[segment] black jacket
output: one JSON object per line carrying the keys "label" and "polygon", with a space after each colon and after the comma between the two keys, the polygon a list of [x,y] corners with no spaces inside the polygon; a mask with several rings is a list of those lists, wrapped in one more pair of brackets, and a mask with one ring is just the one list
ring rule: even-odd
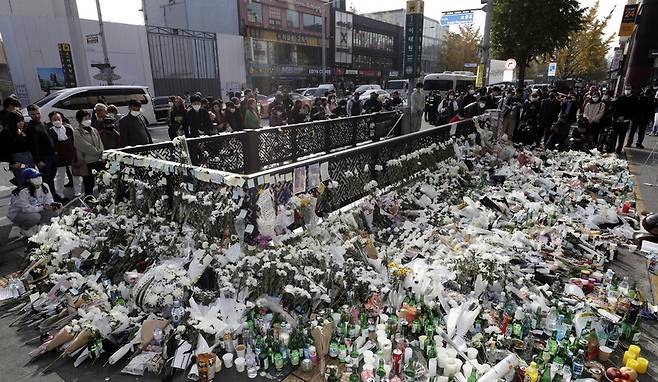
{"label": "black jacket", "polygon": [[522,120],[529,121],[538,121],[540,106],[539,101],[535,101],[535,102],[527,100],[523,105],[522,116]]}
{"label": "black jacket", "polygon": [[224,122],[231,126],[232,131],[240,131],[244,130],[244,122],[239,110],[236,107],[236,111],[232,113],[227,109],[224,114]]}
{"label": "black jacket", "polygon": [[31,151],[35,163],[41,162],[45,162],[46,159],[55,155],[55,150],[54,143],[51,136],[48,131],[48,127],[43,123],[35,123],[34,121],[30,121],[27,125],[26,129],[26,133],[33,143],[30,151]]}
{"label": "black jacket", "polygon": [[371,98],[366,101],[365,100],[364,107],[365,113],[369,113],[380,112],[382,109],[382,102],[377,99],[373,99]]}
{"label": "black jacket", "polygon": [[193,109],[188,110],[183,121],[182,128],[183,126],[184,133],[187,138],[199,137],[202,134],[209,134],[211,127],[211,122],[210,117],[207,110],[201,107],[198,112]]}
{"label": "black jacket", "polygon": [[148,130],[148,124],[145,117],[141,114],[136,117],[129,113],[120,119],[119,124],[119,129],[122,147],[149,144],[153,142],[149,131]]}
{"label": "black jacket", "polygon": [[560,102],[556,99],[551,100],[550,98],[545,98],[541,103],[540,109],[539,118],[540,123],[544,126],[549,126],[553,124],[557,120],[560,110]]}
{"label": "black jacket", "polygon": [[636,117],[638,111],[638,102],[636,97],[631,95],[631,96],[622,95],[615,100],[614,113],[614,118],[616,119],[620,117],[630,120]]}
{"label": "black jacket", "polygon": [[293,108],[290,113],[288,118],[288,122],[289,124],[293,124],[304,123],[306,120],[306,115],[303,111],[302,109],[297,109]]}
{"label": "black jacket", "polygon": [[461,107],[464,108],[477,100],[475,94],[471,95],[472,94],[466,94],[462,101]]}

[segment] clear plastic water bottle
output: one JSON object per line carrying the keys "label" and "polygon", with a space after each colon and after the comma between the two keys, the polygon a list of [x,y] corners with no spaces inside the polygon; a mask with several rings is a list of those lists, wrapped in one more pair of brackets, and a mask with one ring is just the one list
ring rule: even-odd
{"label": "clear plastic water bottle", "polygon": [[181,304],[179,300],[174,300],[173,303],[171,310],[171,320],[174,327],[174,328],[178,326],[180,323],[185,313],[185,309]]}
{"label": "clear plastic water bottle", "polygon": [[557,333],[556,335],[556,339],[558,342],[562,340],[565,337],[567,329],[565,322],[565,318],[563,314],[559,315],[558,322],[556,328]]}
{"label": "clear plastic water bottle", "polygon": [[551,309],[551,310],[547,316],[546,319],[544,331],[547,335],[552,335],[555,330],[556,330],[557,322],[557,315],[555,311],[555,309]]}
{"label": "clear plastic water bottle", "polygon": [[621,281],[618,286],[619,294],[620,292],[623,296],[627,296],[628,295],[630,286],[628,281],[628,277],[624,277],[622,281]]}

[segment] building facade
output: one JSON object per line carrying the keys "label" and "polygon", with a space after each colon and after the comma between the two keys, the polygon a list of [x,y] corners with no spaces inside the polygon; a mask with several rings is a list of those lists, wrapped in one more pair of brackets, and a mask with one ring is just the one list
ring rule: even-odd
{"label": "building facade", "polygon": [[[425,16],[423,28],[423,46],[421,62],[421,74],[434,73],[438,71],[439,52],[447,29],[441,26],[439,21]],[[403,27],[405,26],[406,16],[406,12],[403,8],[397,10],[383,11],[364,14],[365,16]]]}
{"label": "building facade", "polygon": [[[329,46],[331,12],[330,5],[318,0],[239,0],[240,30],[244,38],[244,46],[248,85],[259,90],[262,94],[270,94],[281,85],[291,89],[319,84],[322,80],[323,69],[322,60],[323,38],[326,49],[326,75],[331,76]],[[325,36],[322,35],[323,19],[325,23]]]}
{"label": "building facade", "polygon": [[[0,34],[2,41],[3,52],[1,56],[7,64],[0,66],[2,99],[10,93],[15,93],[24,105],[36,101],[52,91],[64,87],[102,85],[106,82],[97,79],[100,70],[91,65],[103,63],[104,59],[99,39],[94,37],[99,31],[99,26],[96,20],[79,19],[76,0],[22,0],[18,2],[0,1]],[[135,85],[148,86],[153,94],[153,83],[145,30],[143,25],[133,25],[114,23],[104,23],[109,60],[118,78],[113,82],[118,85]],[[62,82],[65,75],[68,79],[67,83]]]}
{"label": "building facade", "polygon": [[364,16],[347,12],[339,7],[334,10],[334,24],[332,30],[332,49],[334,66],[332,80],[340,89],[351,89],[361,84],[377,83],[382,84],[388,79],[400,78],[402,57],[400,53],[403,49],[403,27]]}

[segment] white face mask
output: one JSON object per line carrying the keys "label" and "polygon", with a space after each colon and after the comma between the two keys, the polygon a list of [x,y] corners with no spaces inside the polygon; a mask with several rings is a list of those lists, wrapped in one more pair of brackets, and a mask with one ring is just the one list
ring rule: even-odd
{"label": "white face mask", "polygon": [[91,125],[91,121],[90,119],[86,119],[81,122],[82,126],[86,127],[90,127]]}
{"label": "white face mask", "polygon": [[479,103],[480,108],[484,109],[486,107],[486,103]]}
{"label": "white face mask", "polygon": [[62,121],[56,121],[58,120],[54,121],[53,120],[52,125],[55,127],[59,128],[63,126],[63,125]]}
{"label": "white face mask", "polygon": [[234,108],[229,108],[229,110],[232,114],[233,113],[237,110]]}
{"label": "white face mask", "polygon": [[469,94],[473,94],[476,92],[473,90],[469,90],[468,92]]}
{"label": "white face mask", "polygon": [[136,117],[140,115],[141,113],[141,111],[137,111],[131,110],[130,113],[133,117]]}
{"label": "white face mask", "polygon": [[599,97],[592,97],[592,101],[594,102],[598,102],[599,101]]}
{"label": "white face mask", "polygon": [[629,96],[633,93],[632,92],[631,90],[625,90],[625,95]]}
{"label": "white face mask", "polygon": [[450,95],[447,97],[451,100],[454,100],[455,96],[454,98],[454,95]]}
{"label": "white face mask", "polygon": [[538,99],[538,97],[531,97],[532,102],[533,101],[537,101]]}
{"label": "white face mask", "polygon": [[41,186],[43,181],[42,178],[43,177],[37,177],[29,180],[31,184],[35,185],[36,186]]}
{"label": "white face mask", "polygon": [[197,104],[193,104],[195,105],[192,105],[193,110],[198,111],[200,110],[201,106],[202,105]]}

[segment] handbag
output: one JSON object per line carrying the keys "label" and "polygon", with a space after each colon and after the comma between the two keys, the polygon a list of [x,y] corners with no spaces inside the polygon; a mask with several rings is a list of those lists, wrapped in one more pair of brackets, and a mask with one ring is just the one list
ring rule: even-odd
{"label": "handbag", "polygon": [[73,161],[71,165],[71,169],[72,175],[77,176],[88,176],[89,174],[89,170],[86,162],[82,161],[77,160]]}

